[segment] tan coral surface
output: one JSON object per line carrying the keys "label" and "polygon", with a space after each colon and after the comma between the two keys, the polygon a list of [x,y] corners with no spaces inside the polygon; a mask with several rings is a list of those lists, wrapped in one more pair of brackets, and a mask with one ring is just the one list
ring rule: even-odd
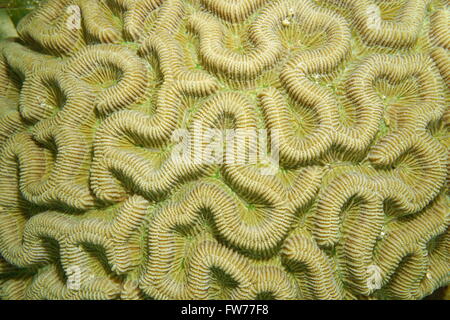
{"label": "tan coral surface", "polygon": [[[450,282],[449,137],[450,110],[450,9],[443,0],[48,0],[20,21],[17,27],[18,38],[0,40],[0,298],[11,299],[420,299]],[[271,175],[263,172],[267,162],[250,164],[175,161],[171,155],[177,145],[172,136],[181,129],[197,134],[201,127],[226,129],[267,130],[270,134],[267,156],[277,152],[279,165]]]}

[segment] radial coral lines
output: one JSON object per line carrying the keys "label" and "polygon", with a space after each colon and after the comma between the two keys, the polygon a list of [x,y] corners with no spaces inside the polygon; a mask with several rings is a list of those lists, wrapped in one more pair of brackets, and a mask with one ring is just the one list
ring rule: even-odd
{"label": "radial coral lines", "polygon": [[[324,190],[324,194],[320,195],[315,220],[314,235],[320,245],[336,245],[340,242],[338,253],[344,267],[343,280],[352,286],[353,291],[367,296],[374,289],[367,285],[369,275],[366,270],[372,265],[380,266],[384,285],[394,271],[400,260],[410,254],[421,252],[416,258],[422,256],[421,264],[426,263],[419,274],[412,275],[405,270],[416,270],[418,262],[410,261],[411,265],[403,268],[405,275],[401,276],[400,270],[396,277],[408,277],[403,280],[395,280],[387,288],[393,296],[405,298],[417,298],[424,295],[424,291],[408,292],[409,296],[401,289],[406,287],[410,288],[419,284],[418,279],[424,278],[428,261],[426,257],[427,253],[424,245],[432,238],[444,232],[449,222],[445,215],[445,207],[442,196],[430,207],[438,209],[425,209],[423,213],[416,213],[410,218],[411,222],[397,222],[394,227],[388,226],[399,231],[387,232],[384,228],[383,201],[386,193],[393,193],[397,186],[383,176],[377,176],[372,172],[369,176],[359,173],[353,173],[345,174],[336,179]],[[359,201],[359,207],[357,213],[347,213],[343,222],[334,219],[339,219],[338,214],[349,199],[355,199]],[[445,274],[437,265],[438,271],[433,275],[445,282]],[[415,196],[410,190],[405,190],[395,195],[404,194],[406,199]],[[433,216],[428,219],[431,224],[420,226],[422,219],[429,214]],[[387,265],[385,259],[395,259],[395,262],[389,262],[390,272],[386,271]],[[397,242],[389,250],[386,246],[390,246],[393,241],[405,241],[401,245]],[[414,235],[405,230],[413,230],[418,233],[414,236],[414,241],[409,238]],[[401,232],[406,239],[402,240],[395,235]],[[411,229],[409,225],[413,226],[416,220],[418,225]],[[431,232],[427,236],[419,232]],[[416,281],[407,284],[403,281]],[[423,285],[427,288],[426,281]]]}
{"label": "radial coral lines", "polygon": [[97,85],[108,84],[111,80],[114,84],[110,84],[105,88],[101,89],[96,98],[95,106],[100,114],[106,115],[130,105],[137,101],[143,96],[146,91],[148,83],[146,66],[143,60],[136,56],[134,52],[126,48],[114,45],[102,44],[88,47],[80,51],[68,59],[64,71],[77,79],[81,80],[94,87]]}
{"label": "radial coral lines", "polygon": [[343,299],[344,295],[342,284],[334,277],[332,264],[329,259],[308,234],[304,232],[300,232],[290,236],[285,242],[281,253],[287,264],[295,268],[295,265],[305,266],[306,280],[307,285],[302,287],[304,298],[309,299]]}
{"label": "radial coral lines", "polygon": [[[16,166],[22,167],[20,171],[21,189],[23,196],[30,201],[40,204],[59,202],[78,209],[83,209],[93,205],[93,199],[87,184],[74,183],[74,179],[78,180],[82,174],[82,167],[89,159],[89,148],[86,143],[86,138],[80,131],[82,124],[93,117],[91,105],[95,95],[88,88],[67,77],[62,76],[56,71],[42,71],[38,76],[29,77],[24,83],[23,92],[26,93],[20,103],[20,112],[23,118],[32,122],[39,121],[33,129],[33,139],[28,133],[19,133],[6,142],[2,150],[4,164],[2,168],[3,183],[19,183],[18,181],[12,182],[11,172],[19,172]],[[41,147],[36,140],[50,148],[55,144],[57,153],[54,166],[45,160],[49,158],[50,153]],[[46,85],[54,86],[64,101],[64,106],[60,106],[55,96],[46,91]],[[64,108],[54,116],[51,115],[55,110],[62,107]],[[20,159],[20,164],[14,164],[15,159]]]}
{"label": "radial coral lines", "polygon": [[223,19],[228,20],[232,22],[239,22],[243,21],[249,17],[255,10],[263,4],[267,2],[267,0],[233,0],[225,2],[218,0],[201,0],[205,7],[221,16]]}
{"label": "radial coral lines", "polygon": [[[268,126],[272,130],[279,132],[281,142],[280,151],[280,159],[287,165],[294,166],[299,163],[304,163],[318,158],[334,144],[353,151],[364,152],[370,144],[378,130],[378,126],[384,109],[382,102],[375,92],[373,86],[374,81],[382,77],[386,77],[392,81],[399,81],[407,77],[418,77],[419,83],[423,89],[423,103],[428,104],[417,110],[431,110],[429,121],[435,120],[442,116],[443,109],[442,98],[437,95],[440,88],[439,80],[432,71],[432,66],[429,59],[423,56],[400,56],[374,55],[362,62],[347,81],[347,94],[355,105],[358,116],[355,124],[349,128],[342,125],[339,118],[337,101],[330,93],[318,85],[311,82],[306,76],[309,72],[322,72],[331,70],[327,68],[321,70],[316,68],[327,64],[318,63],[321,57],[310,60],[303,54],[291,61],[280,76],[293,98],[314,110],[318,125],[312,133],[301,139],[289,132],[289,118],[285,101],[279,92],[274,89],[268,89],[261,92],[260,97]],[[425,121],[424,114],[417,111],[421,114],[405,116],[403,122],[408,122],[408,118],[417,121]],[[370,155],[377,154],[378,146]],[[302,60],[299,67],[292,67]],[[419,123],[410,124],[412,128]],[[416,111],[404,111],[412,114]],[[324,60],[331,57],[327,56]]]}
{"label": "radial coral lines", "polygon": [[[178,54],[176,46],[164,45],[160,39],[152,38],[147,41],[157,53],[160,60],[161,70],[164,75],[164,82],[158,96],[156,114],[151,116],[135,111],[125,111],[114,114],[106,120],[98,132],[94,148],[95,153],[91,180],[94,191],[98,197],[107,200],[119,200],[124,196],[124,192],[113,180],[110,171],[115,170],[136,182],[138,188],[149,194],[158,194],[166,192],[175,181],[185,174],[192,174],[195,168],[190,169],[172,164],[169,158],[163,170],[153,170],[147,160],[125,150],[121,150],[117,147],[126,141],[143,142],[149,146],[160,146],[167,142],[177,125],[178,112],[181,108],[181,98],[183,94],[198,96],[210,94],[216,90],[217,84],[213,79],[201,73],[192,73],[180,69],[180,65],[177,61]],[[127,164],[133,163],[132,168]],[[127,137],[123,137],[126,132]]]}
{"label": "radial coral lines", "polygon": [[[193,228],[194,235],[204,211],[210,212],[219,233],[237,245],[254,249],[263,248],[279,241],[285,227],[281,211],[267,212],[265,220],[255,225],[245,224],[239,217],[244,208],[214,182],[197,183],[184,195],[179,203],[170,203],[156,212],[148,231],[153,235],[149,238],[148,249],[152,253],[147,263],[147,269],[141,280],[141,287],[147,294],[161,298],[181,299],[192,298],[207,298],[209,289],[206,285],[210,280],[212,268],[218,268],[233,278],[237,285],[228,298],[255,298],[259,288],[267,287],[285,298],[292,297],[293,292],[291,283],[288,276],[281,269],[274,266],[265,266],[253,267],[251,261],[215,241],[205,239],[201,234],[193,245],[192,252],[186,257],[185,270],[179,270],[180,257],[183,253],[183,247],[176,232],[178,228]],[[187,280],[181,280],[180,275],[185,272]],[[274,287],[276,279],[278,288]]]}
{"label": "radial coral lines", "polygon": [[[254,43],[255,49],[246,54],[238,54],[223,47],[223,29],[220,23],[211,16],[201,13],[190,16],[187,26],[198,33],[200,38],[200,54],[203,62],[214,70],[236,79],[245,79],[258,77],[265,69],[272,68],[281,57],[283,53],[282,44],[275,31],[280,28],[284,19],[294,16],[297,22],[307,29],[317,29],[323,27],[330,31],[332,40],[328,48],[332,48],[336,45],[347,47],[349,35],[347,31],[345,22],[341,19],[330,13],[312,6],[309,1],[282,1],[265,6],[261,13],[249,27],[249,38]],[[327,48],[323,48],[322,52],[328,55]],[[337,30],[337,34],[332,33]]]}
{"label": "radial coral lines", "polygon": [[[432,108],[426,104],[421,107],[410,108],[409,112],[415,113],[416,117],[410,117],[406,110],[402,115],[401,129],[387,136],[372,147],[368,157],[374,164],[387,166],[391,165],[406,152],[415,158],[403,160],[405,165],[410,165],[414,174],[410,174],[400,166],[387,172],[379,173],[372,169],[364,173],[352,173],[344,174],[332,181],[319,197],[316,215],[314,234],[319,244],[325,246],[336,245],[339,240],[339,229],[343,235],[341,256],[348,273],[347,281],[353,285],[355,291],[364,294],[370,294],[371,288],[366,286],[368,274],[363,271],[373,263],[377,264],[372,255],[378,236],[382,232],[383,220],[383,204],[386,200],[399,211],[397,213],[415,215],[432,201],[440,191],[445,181],[446,174],[446,151],[424,129],[431,119],[442,117],[443,109],[441,104],[435,103]],[[418,284],[417,279],[424,277],[422,272],[413,276],[402,276],[393,282],[393,296],[408,298],[423,296],[424,291],[417,291],[408,296],[399,288],[414,286],[412,282],[406,285],[405,281],[416,281],[414,285]],[[416,268],[418,263],[424,262],[418,258],[427,253],[418,247],[417,242],[402,245],[404,252],[399,254],[398,259],[402,259],[406,254],[414,252],[414,257],[405,268],[409,270]],[[360,209],[360,218],[348,216],[341,222],[339,216],[342,207],[353,197],[361,200]],[[439,231],[433,231],[432,236],[436,236],[446,228],[448,221],[444,219],[438,225]],[[429,98],[435,90],[431,89],[425,97]],[[438,273],[441,280],[443,275]],[[424,229],[431,231],[431,227]],[[422,235],[422,241],[426,235]]]}
{"label": "radial coral lines", "polygon": [[[448,206],[445,197],[441,195],[436,198],[425,210],[408,220],[396,222],[389,226],[391,230],[379,244],[374,257],[374,262],[381,268],[386,290],[390,296],[403,299],[416,299],[430,294],[434,286],[439,286],[449,281],[448,264],[449,253],[445,238],[448,237],[448,226],[450,222],[448,214]],[[435,242],[434,247],[430,249],[429,244]],[[400,260],[405,262],[399,267]],[[405,290],[406,286],[410,289]]]}
{"label": "radial coral lines", "polygon": [[[71,18],[79,18],[79,21],[72,21],[79,24],[71,27],[76,30],[77,28],[81,30],[83,22],[88,38],[90,37],[103,43],[118,43],[122,38],[121,30],[118,28],[117,24],[114,23],[112,15],[112,10],[106,6],[104,2],[93,0],[77,0],[75,5],[71,5],[73,9],[77,5],[79,6],[79,10],[80,16]],[[73,22],[66,19],[66,24]]]}
{"label": "radial coral lines", "polygon": [[163,0],[149,0],[127,1],[117,1],[119,5],[125,7],[126,12],[124,18],[124,30],[129,37],[135,41],[139,41],[144,34],[144,27],[146,20],[150,14],[160,6],[163,2]]}
{"label": "radial coral lines", "polygon": [[[129,271],[139,262],[141,253],[128,244],[130,236],[140,227],[148,207],[148,202],[140,196],[133,196],[123,203],[112,221],[98,218],[90,218],[80,219],[68,216],[61,213],[48,211],[37,215],[24,222],[19,212],[10,208],[2,209],[0,218],[1,222],[0,233],[0,252],[5,259],[17,266],[26,267],[32,267],[54,263],[57,257],[46,239],[53,239],[58,241],[62,266],[67,273],[72,267],[80,271],[80,281],[87,288],[78,293],[70,290],[60,281],[54,266],[50,265],[37,277],[35,284],[28,289],[30,297],[44,297],[47,291],[50,297],[61,299],[75,294],[88,295],[90,291],[98,291],[98,295],[106,294],[108,286],[116,285],[108,279],[98,279],[95,271],[90,266],[90,255],[83,249],[83,245],[93,245],[100,246],[104,251],[111,270],[119,274]],[[23,230],[21,234],[13,232],[19,224]],[[47,280],[51,282],[44,285]],[[98,290],[94,289],[98,286]]]}
{"label": "radial coral lines", "polygon": [[[23,19],[18,26],[18,32],[21,37],[38,45],[49,53],[59,55],[69,55],[93,43],[118,43],[128,37],[136,41],[141,37],[146,18],[150,12],[157,9],[162,5],[161,12],[168,11],[163,22],[171,27],[177,19],[167,20],[170,16],[175,17],[173,10],[175,5],[182,9],[180,1],[147,0],[135,1],[113,0],[102,1],[92,0],[51,0],[46,5],[41,7]],[[123,32],[120,28],[123,23]]]}
{"label": "radial coral lines", "polygon": [[[281,299],[328,299],[383,298],[420,299],[450,282],[448,270],[450,249],[448,191],[448,94],[448,11],[443,1],[414,0],[393,2],[361,0],[229,0],[48,0],[18,24],[19,39],[0,41],[0,298],[20,299],[145,299],[259,299],[266,296]],[[238,147],[229,140],[228,131],[252,133]],[[222,145],[211,151],[210,131],[219,131]],[[259,153],[256,160],[249,154],[248,145]],[[267,134],[261,151],[259,131]]]}
{"label": "radial coral lines", "polygon": [[450,9],[446,8],[434,12],[430,18],[431,20],[430,36],[432,43],[436,46],[431,50],[431,55],[439,69],[442,76],[446,82],[448,88],[450,88],[450,28]]}
{"label": "radial coral lines", "polygon": [[409,0],[405,2],[397,19],[393,21],[387,21],[382,18],[380,8],[371,0],[323,0],[323,4],[332,4],[340,6],[350,11],[355,28],[360,32],[361,36],[367,44],[396,48],[412,47],[417,41],[425,14],[427,5],[431,1],[427,0]]}
{"label": "radial coral lines", "polygon": [[[48,51],[51,54],[62,55],[66,55],[86,45],[83,37],[81,27],[77,27],[77,23],[81,23],[81,20],[75,21],[76,25],[72,26],[67,22],[72,18],[73,13],[68,10],[69,6],[75,2],[71,0],[51,0],[44,6],[40,7],[22,19],[17,27],[17,30],[21,38],[32,43],[34,43]],[[76,10],[80,10],[78,6],[75,6]]]}
{"label": "radial coral lines", "polygon": [[[398,215],[416,215],[430,203],[439,193],[445,181],[446,173],[446,151],[426,130],[427,124],[441,118],[444,111],[443,102],[439,95],[439,82],[432,70],[430,59],[423,56],[412,56],[403,58],[383,58],[386,60],[392,59],[392,65],[387,64],[383,66],[393,69],[381,71],[384,76],[392,81],[397,81],[414,75],[422,87],[421,105],[405,107],[399,110],[398,128],[371,147],[368,157],[374,165],[383,166],[391,169],[383,172],[376,172],[373,168],[367,171],[343,174],[331,182],[323,191],[319,198],[315,221],[314,235],[321,246],[333,246],[341,242],[340,255],[345,268],[344,280],[350,284],[355,292],[367,295],[373,290],[366,285],[369,275],[365,270],[372,265],[379,265],[384,278],[384,266],[378,264],[377,255],[372,255],[384,222],[383,204],[387,199],[389,204],[395,207]],[[428,282],[424,281],[423,288],[408,295],[400,288],[419,286],[418,279],[423,279],[425,267],[421,267],[418,274],[406,276],[399,273],[392,282],[391,294],[396,297],[409,298],[417,298],[423,296]],[[402,245],[403,251],[397,255],[397,262],[408,254],[414,254],[405,269],[417,271],[418,264],[422,264],[426,261],[424,248],[417,245],[417,241]],[[359,218],[348,213],[344,221],[339,218],[339,214],[347,201],[354,197],[360,201]],[[444,219],[439,224],[440,231],[433,232],[434,237],[445,229],[449,222]],[[399,161],[400,163],[397,168],[392,166]],[[442,274],[438,271],[438,277],[442,280]],[[400,160],[406,153],[408,157]]]}
{"label": "radial coral lines", "polygon": [[[61,255],[67,255],[67,262],[78,260],[73,263],[80,263],[83,254],[76,246],[87,243],[102,245],[105,249],[113,270],[119,272],[124,272],[130,264],[129,259],[122,260],[124,255],[133,254],[123,248],[132,231],[141,223],[147,207],[146,201],[137,196],[130,199],[123,204],[117,216],[113,222],[109,222],[91,218],[81,220],[56,212],[47,212],[39,214],[28,220],[24,225],[22,241],[18,241],[10,234],[11,228],[17,223],[22,225],[20,214],[15,210],[2,209],[2,255],[10,262],[23,267],[46,263],[56,257],[50,255],[43,241],[45,237],[57,240],[60,245],[65,244],[61,249]],[[78,256],[75,252],[81,252]]]}
{"label": "radial coral lines", "polygon": [[60,271],[56,265],[49,265],[40,271],[33,281],[23,293],[23,299],[48,300],[104,300],[117,298],[120,294],[121,290],[120,284],[105,277],[88,281],[83,283],[79,290],[70,290],[61,280],[58,274]]}

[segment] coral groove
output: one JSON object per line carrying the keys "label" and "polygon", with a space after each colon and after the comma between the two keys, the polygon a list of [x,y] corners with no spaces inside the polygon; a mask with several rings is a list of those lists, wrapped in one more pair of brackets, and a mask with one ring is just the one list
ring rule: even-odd
{"label": "coral groove", "polygon": [[[0,39],[0,299],[422,299],[450,282],[450,213],[449,204],[450,168],[450,35],[448,3],[438,0],[46,0],[17,24],[17,38]],[[232,134],[245,134],[241,145],[233,145]],[[208,134],[220,132],[213,140]]]}

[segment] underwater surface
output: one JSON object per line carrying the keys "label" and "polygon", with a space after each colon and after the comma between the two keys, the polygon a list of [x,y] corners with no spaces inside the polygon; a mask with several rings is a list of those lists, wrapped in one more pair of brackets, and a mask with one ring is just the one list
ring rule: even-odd
{"label": "underwater surface", "polygon": [[445,0],[279,0],[82,0],[0,1],[0,299],[450,299],[450,150],[450,8]]}

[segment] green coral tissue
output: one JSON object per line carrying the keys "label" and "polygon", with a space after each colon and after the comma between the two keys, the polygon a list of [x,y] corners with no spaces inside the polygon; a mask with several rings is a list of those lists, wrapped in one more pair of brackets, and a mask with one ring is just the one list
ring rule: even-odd
{"label": "green coral tissue", "polygon": [[34,8],[21,19],[14,19],[13,5],[1,5],[0,22],[0,299],[423,299],[438,290],[449,299],[450,267],[450,6],[443,0],[49,0],[32,2]]}

